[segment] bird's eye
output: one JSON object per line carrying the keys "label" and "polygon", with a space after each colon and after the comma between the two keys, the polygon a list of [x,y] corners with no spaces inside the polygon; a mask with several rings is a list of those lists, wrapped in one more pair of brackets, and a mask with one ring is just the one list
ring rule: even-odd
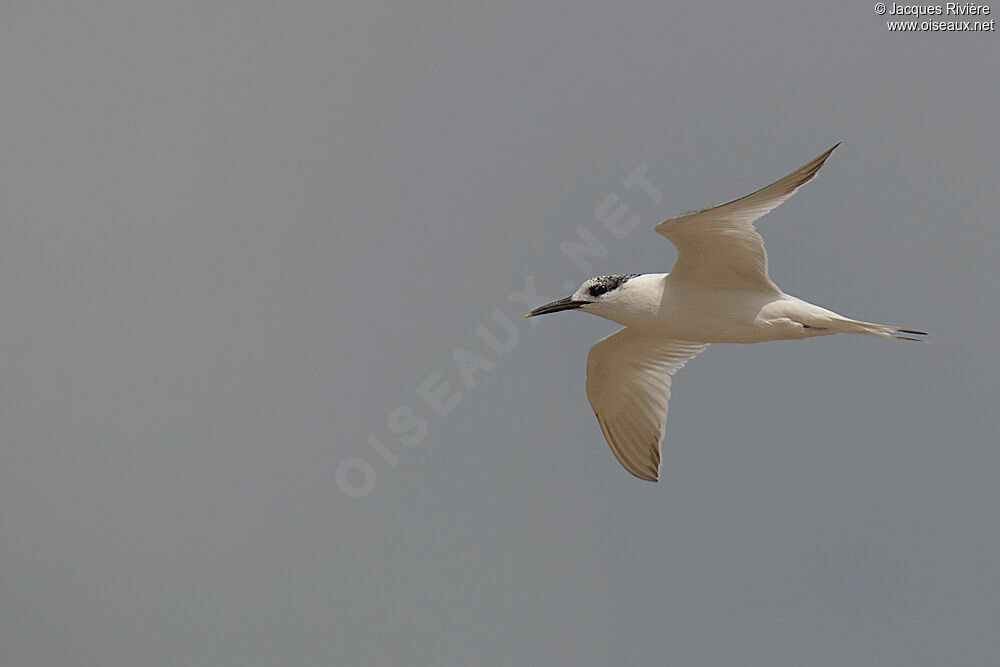
{"label": "bird's eye", "polygon": [[589,294],[594,297],[597,297],[607,292],[607,287],[599,284],[589,287]]}

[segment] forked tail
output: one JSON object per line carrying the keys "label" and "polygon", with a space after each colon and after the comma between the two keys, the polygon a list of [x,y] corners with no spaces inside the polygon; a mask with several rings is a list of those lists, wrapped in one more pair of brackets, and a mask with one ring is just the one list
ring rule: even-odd
{"label": "forked tail", "polygon": [[927,332],[853,320],[845,318],[831,318],[836,328],[842,332],[891,338],[904,340],[917,341],[925,340],[914,336],[929,336]]}

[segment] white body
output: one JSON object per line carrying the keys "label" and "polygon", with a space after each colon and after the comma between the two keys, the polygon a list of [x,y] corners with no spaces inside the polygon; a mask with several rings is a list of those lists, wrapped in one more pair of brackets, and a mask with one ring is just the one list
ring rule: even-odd
{"label": "white body", "polygon": [[850,331],[858,328],[846,325],[846,317],[781,292],[760,292],[742,289],[704,287],[671,280],[670,274],[646,274],[630,279],[616,291],[613,303],[596,302],[587,306],[583,310],[627,326],[645,330],[665,338],[711,343],[750,343],[787,339],[800,339]]}

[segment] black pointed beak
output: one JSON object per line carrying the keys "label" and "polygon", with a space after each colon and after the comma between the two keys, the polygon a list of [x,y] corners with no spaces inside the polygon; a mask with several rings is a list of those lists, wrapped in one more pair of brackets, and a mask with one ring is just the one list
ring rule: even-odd
{"label": "black pointed beak", "polygon": [[570,296],[562,299],[546,304],[535,309],[524,315],[523,318],[526,318],[568,310],[577,309],[589,303],[586,301],[579,301],[573,300]]}

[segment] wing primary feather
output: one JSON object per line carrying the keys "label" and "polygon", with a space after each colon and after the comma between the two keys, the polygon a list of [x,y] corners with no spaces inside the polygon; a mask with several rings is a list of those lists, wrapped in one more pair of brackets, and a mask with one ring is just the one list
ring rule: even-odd
{"label": "wing primary feather", "polygon": [[650,481],[658,481],[661,457],[660,446],[666,423],[672,376],[688,360],[706,348],[707,344],[661,338],[656,334],[627,327],[596,343],[589,353],[587,367],[587,394],[603,433],[615,457],[627,471],[638,478]]}
{"label": "wing primary feather", "polygon": [[672,242],[678,250],[678,257],[668,280],[675,282],[686,282],[704,287],[726,289],[747,289],[780,294],[780,290],[769,278],[767,254],[762,240],[753,223],[790,198],[805,183],[812,179],[836,147],[838,143],[808,163],[769,185],[743,197],[723,204],[666,220],[656,227],[656,231]]}

